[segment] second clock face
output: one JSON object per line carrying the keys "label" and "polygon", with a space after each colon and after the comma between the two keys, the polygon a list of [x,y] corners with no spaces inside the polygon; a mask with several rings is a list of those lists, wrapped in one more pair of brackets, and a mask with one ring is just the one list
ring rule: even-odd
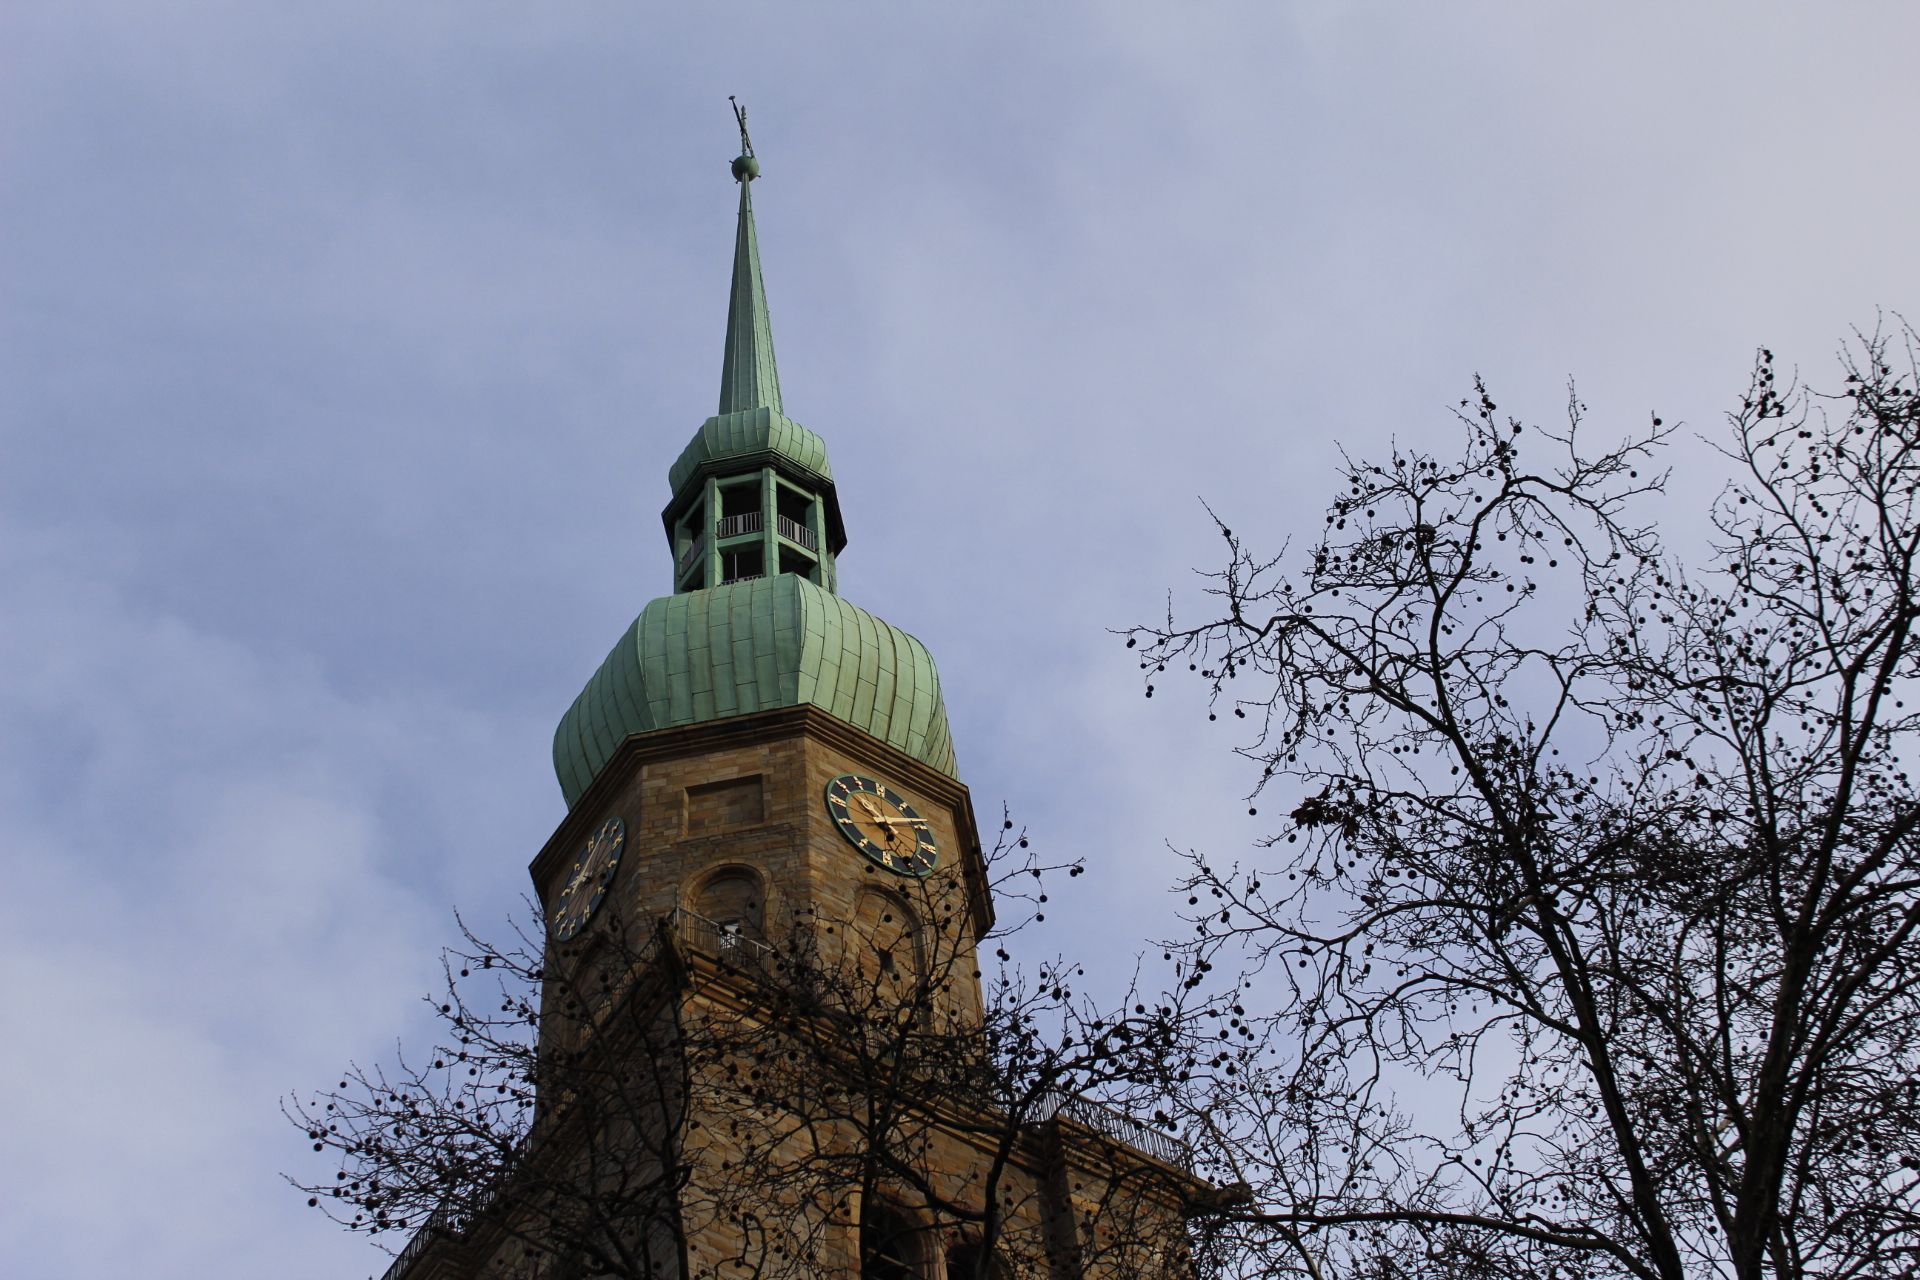
{"label": "second clock face", "polygon": [[618,868],[624,844],[624,823],[619,817],[608,818],[587,844],[573,865],[550,914],[549,924],[551,935],[557,942],[568,942],[578,935],[602,903]]}
{"label": "second clock face", "polygon": [[929,823],[903,798],[878,781],[858,775],[848,774],[835,778],[826,789],[828,811],[844,837],[872,862],[897,874],[924,877],[932,872],[938,864],[938,846]]}

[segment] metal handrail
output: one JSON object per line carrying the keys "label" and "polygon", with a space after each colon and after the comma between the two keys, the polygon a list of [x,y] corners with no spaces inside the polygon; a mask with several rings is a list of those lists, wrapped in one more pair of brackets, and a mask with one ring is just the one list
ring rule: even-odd
{"label": "metal handrail", "polygon": [[723,539],[760,532],[763,528],[762,513],[755,511],[724,517],[718,521],[715,527],[715,537]]}
{"label": "metal handrail", "polygon": [[[503,1185],[496,1183],[468,1214],[461,1215],[445,1205],[429,1213],[426,1219],[383,1274],[382,1280],[401,1280],[430,1245],[435,1235],[463,1239],[469,1235],[477,1218],[490,1212],[500,1199]],[[513,1154],[515,1158],[524,1154],[528,1138],[522,1134]]]}
{"label": "metal handrail", "polygon": [[741,955],[758,961],[774,956],[774,948],[764,942],[747,936],[736,927],[732,928],[685,909],[676,909],[663,918],[663,928],[675,936],[711,954],[726,956]]}
{"label": "metal handrail", "polygon": [[383,1274],[381,1280],[400,1280],[424,1252],[436,1234],[459,1234],[459,1225],[451,1212],[443,1208],[434,1211],[397,1255]]}
{"label": "metal handrail", "polygon": [[1193,1159],[1191,1148],[1175,1136],[1150,1127],[1098,1102],[1057,1091],[1048,1091],[1039,1101],[1036,1116],[1037,1121],[1044,1122],[1063,1115],[1104,1136],[1131,1147],[1174,1167],[1191,1172]]}
{"label": "metal handrail", "polygon": [[776,529],[779,535],[811,551],[817,551],[818,541],[813,529],[784,515],[777,515]]}
{"label": "metal handrail", "polygon": [[692,541],[681,553],[676,564],[676,573],[684,573],[706,549],[707,541],[704,535]]}

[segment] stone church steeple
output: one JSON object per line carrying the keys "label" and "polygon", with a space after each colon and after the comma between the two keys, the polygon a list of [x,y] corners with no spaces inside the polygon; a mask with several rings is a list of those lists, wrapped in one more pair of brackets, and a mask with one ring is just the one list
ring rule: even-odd
{"label": "stone church steeple", "polygon": [[997,1085],[977,950],[994,925],[993,895],[970,796],[959,780],[939,678],[926,645],[837,594],[836,559],[848,544],[824,440],[784,414],[750,187],[760,170],[741,116],[738,215],[719,403],[670,467],[664,511],[669,589],[642,608],[559,721],[552,756],[568,812],[528,870],[545,920],[537,1055],[545,1075],[511,1178],[410,1245],[389,1280],[579,1280],[614,1274],[675,1280],[742,1275],[772,1280],[1079,1280],[1178,1275],[1185,1253],[1178,1207],[1188,1178],[1172,1142],[1039,1084]]}

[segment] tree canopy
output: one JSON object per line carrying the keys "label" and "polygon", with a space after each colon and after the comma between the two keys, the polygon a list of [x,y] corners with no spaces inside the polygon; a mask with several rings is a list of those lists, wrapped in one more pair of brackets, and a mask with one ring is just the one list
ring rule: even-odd
{"label": "tree canopy", "polygon": [[1203,610],[1130,631],[1149,684],[1184,677],[1254,730],[1242,751],[1288,816],[1262,853],[1239,863],[1196,851],[1183,881],[1189,931],[1177,942],[1190,999],[1219,1018],[1213,1050],[1167,1081],[1209,1173],[1245,1194],[1205,1230],[1211,1264],[1243,1276],[1856,1277],[1914,1275],[1920,1240],[1920,800],[1912,782],[1920,653],[1920,433],[1914,332],[1903,326],[1857,337],[1830,391],[1785,379],[1764,349],[1716,447],[1726,484],[1671,483],[1675,428],[1655,417],[1635,434],[1597,442],[1573,393],[1564,426],[1542,430],[1502,414],[1484,384],[1459,406],[1459,449],[1396,445],[1380,458],[1350,458],[1312,545],[1267,558],[1222,524],[1227,554]]}

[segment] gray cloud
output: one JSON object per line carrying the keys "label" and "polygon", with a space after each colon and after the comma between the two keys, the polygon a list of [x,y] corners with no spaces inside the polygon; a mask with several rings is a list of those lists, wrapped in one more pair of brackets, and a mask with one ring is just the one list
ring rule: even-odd
{"label": "gray cloud", "polygon": [[[925,638],[941,660],[964,770],[985,813],[1007,799],[1039,839],[1094,864],[1048,942],[1120,970],[1159,920],[1167,841],[1241,855],[1267,827],[1245,816],[1231,736],[1176,685],[1148,703],[1111,628],[1199,598],[1191,571],[1219,554],[1199,497],[1267,546],[1313,534],[1336,448],[1439,440],[1476,369],[1516,414],[1551,421],[1575,375],[1601,432],[1665,415],[1711,431],[1763,342],[1821,375],[1844,329],[1916,297],[1909,7],[1136,6],[1125,4],[911,8],[263,5],[15,5],[0,28],[0,843],[10,1157],[0,1177],[0,1256],[14,1275],[355,1274],[380,1258],[316,1221],[277,1180],[303,1154],[272,1108],[277,1094],[384,1052],[412,1022],[455,903],[479,922],[505,915],[561,805],[545,758],[550,727],[633,612],[667,584],[658,521],[667,465],[715,398],[732,212],[728,92],[749,103],[767,175],[755,193],[789,410],[829,440],[850,524],[845,593]],[[1710,465],[1693,449],[1671,516],[1691,521]]]}

